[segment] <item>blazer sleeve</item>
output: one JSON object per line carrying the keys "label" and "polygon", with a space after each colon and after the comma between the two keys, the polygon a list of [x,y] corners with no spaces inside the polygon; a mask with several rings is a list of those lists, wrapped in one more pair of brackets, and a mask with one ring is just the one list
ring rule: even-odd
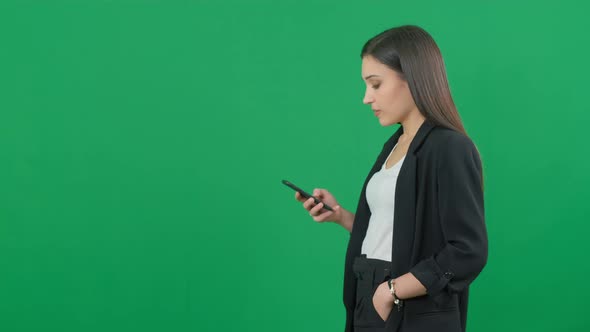
{"label": "blazer sleeve", "polygon": [[435,296],[443,290],[449,293],[460,292],[466,288],[479,274],[487,262],[488,252],[488,244],[484,213],[483,185],[481,179],[482,169],[479,155],[473,143],[469,137],[462,135],[452,135],[440,150],[437,166],[437,197],[439,214],[442,230],[446,243],[442,250],[416,264],[410,271],[425,287],[428,295]]}

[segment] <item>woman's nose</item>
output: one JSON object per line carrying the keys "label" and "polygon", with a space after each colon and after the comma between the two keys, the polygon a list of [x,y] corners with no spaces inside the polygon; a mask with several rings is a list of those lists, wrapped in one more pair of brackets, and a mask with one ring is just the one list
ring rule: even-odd
{"label": "woman's nose", "polygon": [[368,94],[370,93],[366,93],[363,99],[363,103],[365,104],[369,104],[373,102],[373,97]]}

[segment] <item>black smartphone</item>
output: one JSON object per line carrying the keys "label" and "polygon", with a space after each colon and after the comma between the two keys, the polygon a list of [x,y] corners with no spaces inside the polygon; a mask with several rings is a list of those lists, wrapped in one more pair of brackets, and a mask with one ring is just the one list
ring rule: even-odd
{"label": "black smartphone", "polygon": [[[286,180],[282,180],[282,183],[293,189],[301,194],[301,196],[307,199],[311,197],[314,199],[315,204],[319,204],[321,201],[315,197],[298,187],[290,182]],[[334,211],[331,207],[323,202],[322,203],[324,204],[323,209],[329,210],[330,211]]]}

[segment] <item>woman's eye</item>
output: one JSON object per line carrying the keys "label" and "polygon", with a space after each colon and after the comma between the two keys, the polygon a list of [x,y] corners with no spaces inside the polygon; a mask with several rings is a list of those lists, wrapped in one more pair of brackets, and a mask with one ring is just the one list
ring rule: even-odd
{"label": "woman's eye", "polygon": [[380,85],[373,85],[372,87],[375,89],[379,88]]}

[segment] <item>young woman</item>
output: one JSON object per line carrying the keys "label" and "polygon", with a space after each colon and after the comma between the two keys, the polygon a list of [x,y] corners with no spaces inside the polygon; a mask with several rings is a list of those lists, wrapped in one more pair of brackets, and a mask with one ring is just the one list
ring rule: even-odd
{"label": "young woman", "polygon": [[315,204],[312,198],[305,200],[296,192],[295,197],[317,222],[335,221],[351,233],[346,256],[344,274],[344,302],[346,309],[346,331],[364,332],[375,331],[438,331],[465,331],[469,286],[486,264],[488,248],[487,235],[484,219],[483,172],[478,150],[466,133],[451,96],[440,50],[430,35],[418,26],[401,26],[384,31],[368,41],[361,50],[362,76],[367,86],[363,102],[369,105],[382,126],[401,124],[400,128],[386,141],[364,183],[355,213],[342,208],[329,190],[316,188],[312,194],[333,208],[334,212],[322,209],[323,203]]}

